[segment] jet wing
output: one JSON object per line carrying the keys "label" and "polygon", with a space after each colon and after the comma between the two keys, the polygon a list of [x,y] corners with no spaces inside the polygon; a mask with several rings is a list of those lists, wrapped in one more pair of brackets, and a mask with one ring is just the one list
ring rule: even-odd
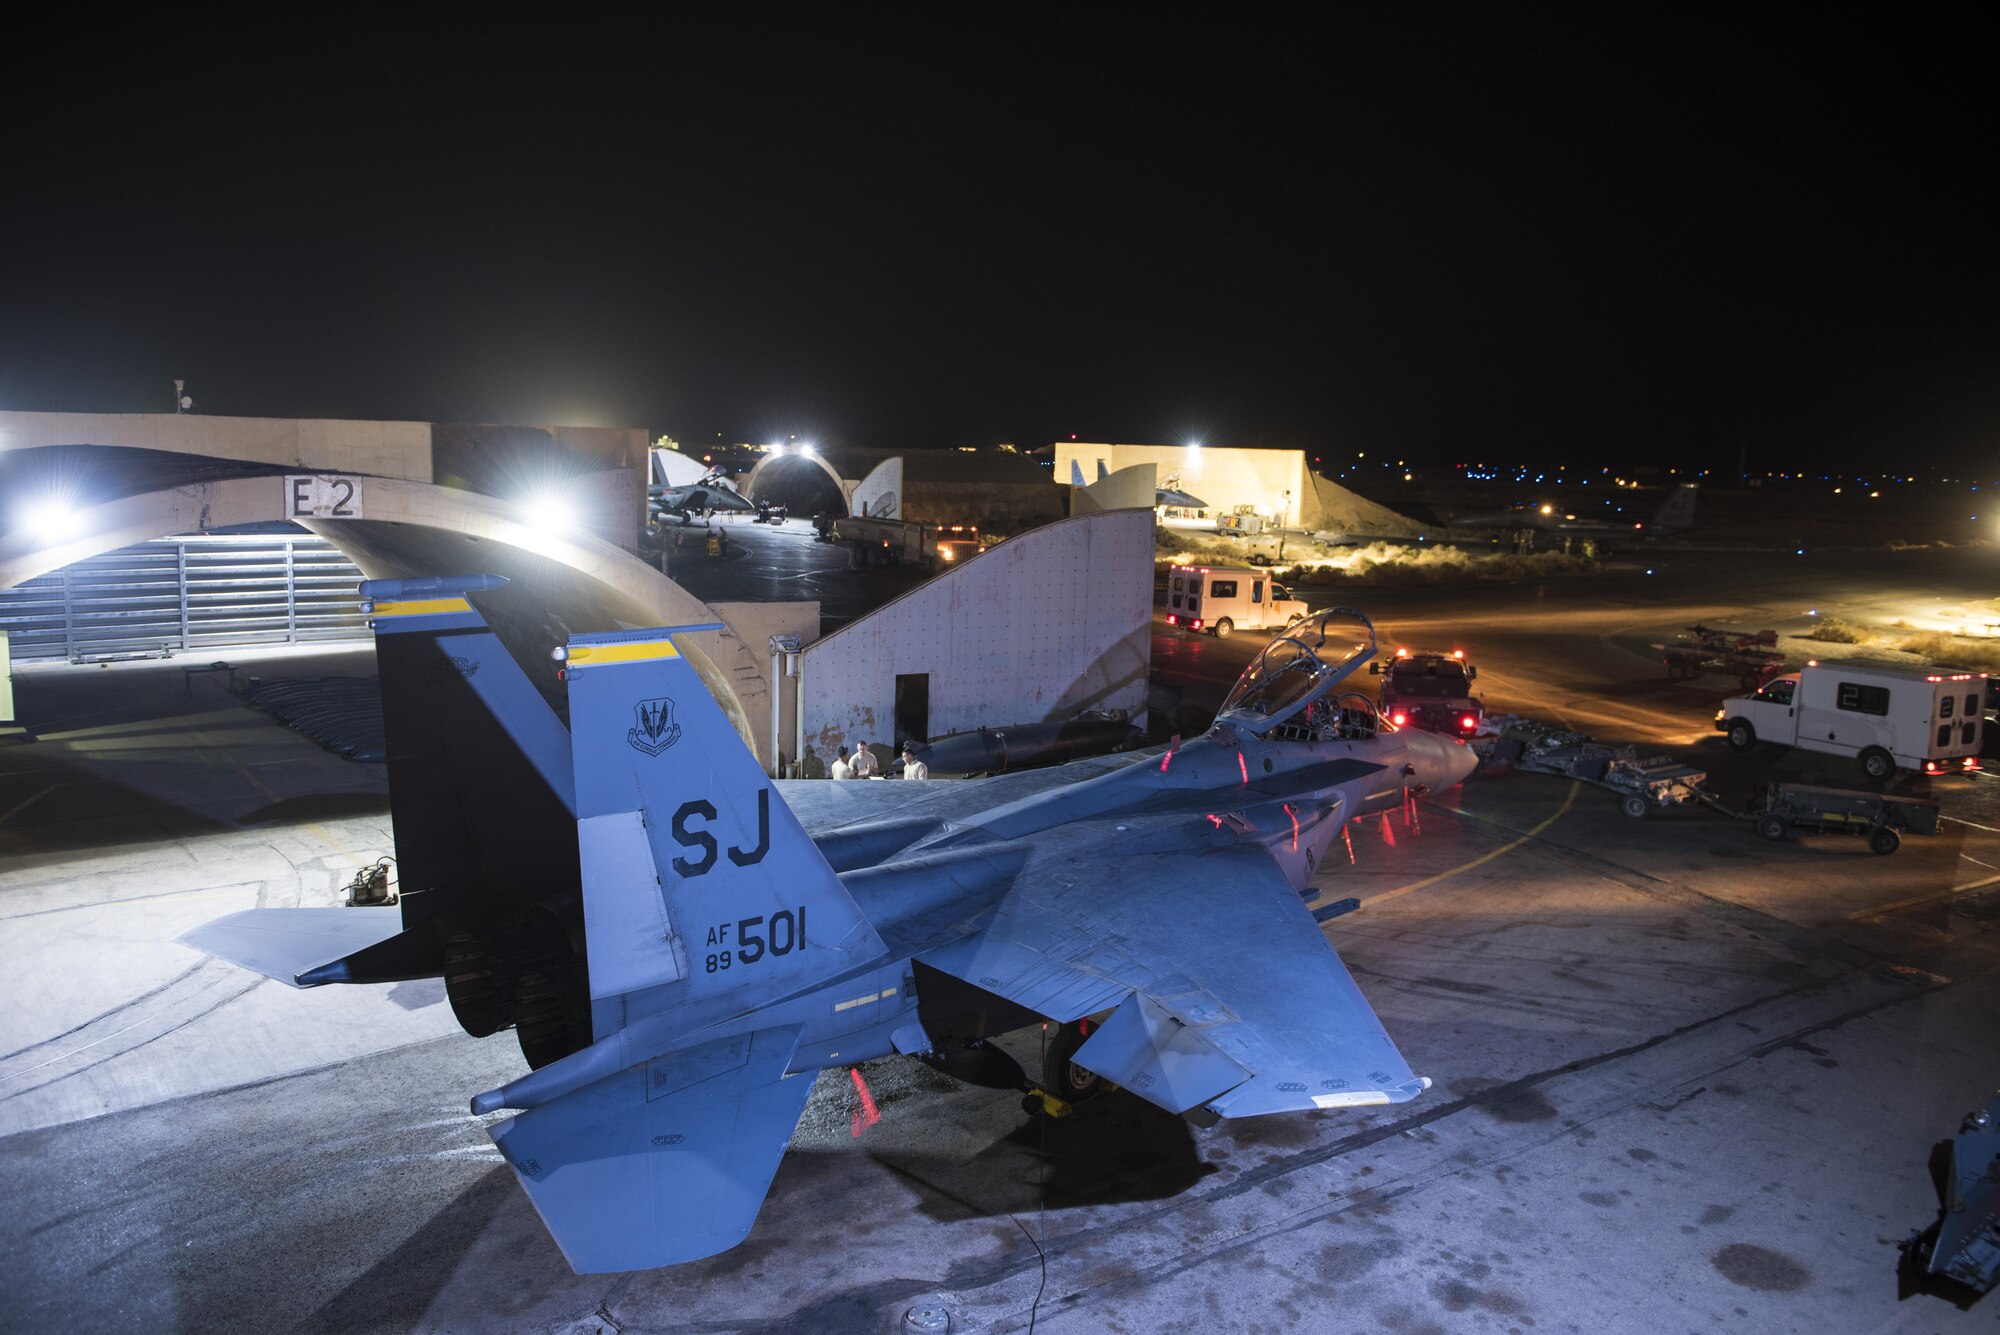
{"label": "jet wing", "polygon": [[1413,1098],[1427,1083],[1414,1075],[1277,863],[1261,849],[1238,846],[1171,854],[1039,858],[1029,865],[984,930],[922,958],[936,968],[1055,1018],[1066,1019],[1115,1005],[1074,1058],[1079,1064],[1178,1114],[1204,1105],[1221,1116],[1399,1102]]}

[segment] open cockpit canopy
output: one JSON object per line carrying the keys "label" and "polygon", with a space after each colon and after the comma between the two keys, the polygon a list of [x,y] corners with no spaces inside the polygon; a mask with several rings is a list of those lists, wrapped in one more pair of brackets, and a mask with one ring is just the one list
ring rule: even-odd
{"label": "open cockpit canopy", "polygon": [[1259,735],[1304,711],[1312,702],[1328,694],[1376,654],[1376,640],[1372,624],[1364,614],[1352,608],[1336,608],[1307,617],[1288,628],[1265,649],[1236,682],[1216,720]]}

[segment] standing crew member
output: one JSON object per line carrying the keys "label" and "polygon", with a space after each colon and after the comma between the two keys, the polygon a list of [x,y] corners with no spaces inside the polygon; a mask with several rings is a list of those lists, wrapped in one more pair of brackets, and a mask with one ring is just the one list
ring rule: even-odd
{"label": "standing crew member", "polygon": [[879,767],[868,744],[864,739],[856,744],[852,760],[853,778],[862,779],[875,777],[879,772]]}
{"label": "standing crew member", "polygon": [[906,742],[901,753],[904,764],[902,778],[920,780],[928,778],[928,768],[925,763],[915,757],[911,749],[910,744]]}

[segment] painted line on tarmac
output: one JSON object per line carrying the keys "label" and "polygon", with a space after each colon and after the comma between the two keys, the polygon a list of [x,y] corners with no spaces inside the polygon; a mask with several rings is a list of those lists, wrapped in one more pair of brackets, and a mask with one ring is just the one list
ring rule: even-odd
{"label": "painted line on tarmac", "polygon": [[2000,828],[1981,824],[1958,817],[1944,816],[1942,820],[1963,825],[1990,833],[2000,834]]}
{"label": "painted line on tarmac", "polygon": [[[1430,886],[1483,865],[1533,840],[1551,826],[1567,812],[1581,786],[1581,781],[1573,780],[1562,803],[1553,814],[1516,839],[1479,857],[1435,875],[1371,896],[1363,901],[1363,907],[1375,905]],[[1481,819],[1458,808],[1446,808],[1455,814],[1477,821]]]}
{"label": "painted line on tarmac", "polygon": [[0,824],[3,824],[59,788],[67,786],[76,786],[71,780],[48,785],[0,815]]}
{"label": "painted line on tarmac", "polygon": [[1845,915],[1848,920],[1863,920],[1883,916],[1904,909],[1948,900],[1965,893],[2000,883],[2000,875],[1995,875],[1941,892],[1916,897]]}

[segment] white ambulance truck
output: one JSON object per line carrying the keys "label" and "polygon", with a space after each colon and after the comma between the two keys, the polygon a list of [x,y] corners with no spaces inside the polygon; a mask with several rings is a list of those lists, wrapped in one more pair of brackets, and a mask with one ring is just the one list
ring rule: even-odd
{"label": "white ambulance truck", "polygon": [[1982,706],[1988,674],[1811,662],[1798,672],[1775,677],[1754,694],[1725,700],[1714,721],[1734,751],[1747,751],[1761,741],[1856,758],[1870,779],[1885,779],[1901,768],[1929,773],[1977,769],[1982,740]]}
{"label": "white ambulance truck", "polygon": [[1197,631],[1206,630],[1221,639],[1240,629],[1280,629],[1307,615],[1307,604],[1292,598],[1288,591],[1272,579],[1268,571],[1254,569],[1175,566],[1169,572],[1167,623]]}

